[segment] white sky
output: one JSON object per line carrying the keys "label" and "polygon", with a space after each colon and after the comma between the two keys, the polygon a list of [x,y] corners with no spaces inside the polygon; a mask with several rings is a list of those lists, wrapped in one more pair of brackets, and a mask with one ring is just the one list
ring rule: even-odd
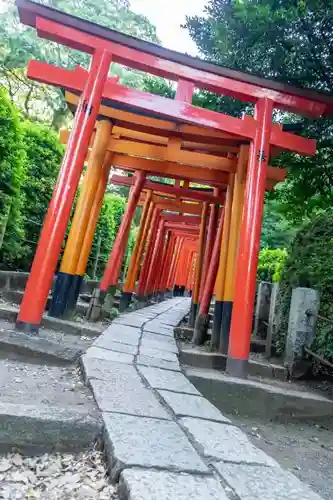
{"label": "white sky", "polygon": [[191,39],[187,30],[180,27],[185,21],[185,15],[199,15],[203,13],[204,6],[208,3],[208,0],[130,0],[131,8],[134,12],[145,15],[157,29],[157,35],[165,47],[182,52],[186,52],[191,55],[199,55],[195,44]]}

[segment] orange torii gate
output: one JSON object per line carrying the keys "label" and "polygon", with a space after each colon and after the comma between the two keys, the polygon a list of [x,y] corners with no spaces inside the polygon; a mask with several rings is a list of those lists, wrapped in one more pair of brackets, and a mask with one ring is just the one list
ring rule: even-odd
{"label": "orange torii gate", "polygon": [[[164,136],[171,137],[178,134],[179,127],[194,127],[199,136],[205,128],[205,137],[215,145],[220,133],[241,138],[240,144],[249,144],[249,148],[235,286],[235,298],[233,306],[227,369],[233,375],[246,376],[251,334],[252,317],[264,195],[269,170],[268,165],[272,147],[310,155],[315,153],[316,142],[284,131],[272,122],[273,109],[281,109],[305,116],[318,117],[332,113],[332,98],[317,92],[296,88],[217,66],[122,34],[27,0],[17,0],[21,21],[35,28],[39,36],[90,54],[92,58],[90,69],[83,74],[81,70],[71,72],[73,86],[64,86],[79,91],[81,95],[57,184],[47,213],[17,321],[17,327],[30,332],[37,332],[41,321],[82,170],[100,108],[109,100],[123,108],[129,107],[137,112],[173,121],[175,126],[170,130],[163,128]],[[184,162],[187,169],[196,158],[188,152],[176,151],[153,162],[125,154],[140,151],[145,157],[152,148],[142,147],[138,149],[127,141],[113,141],[112,151],[117,155],[116,165],[136,170],[136,183],[129,199],[129,208],[135,207],[145,181],[146,174],[155,162],[155,171],[161,174],[168,163]],[[118,62],[127,66],[173,80],[178,83],[178,92],[175,100],[152,95],[125,87],[107,78],[111,62]],[[254,116],[245,116],[241,119],[193,106],[191,102],[194,86],[254,104]],[[223,184],[220,170],[224,169],[225,183],[230,187],[229,179],[236,173],[236,162],[223,156],[218,160],[202,156],[199,160],[207,163],[200,164],[202,180],[210,183],[215,178],[219,186]],[[30,74],[43,81],[54,78],[61,85],[62,76],[57,68],[53,69],[47,65],[31,64]],[[109,134],[105,129],[100,139],[106,154],[107,148],[105,137]],[[157,156],[165,152],[155,149]]]}

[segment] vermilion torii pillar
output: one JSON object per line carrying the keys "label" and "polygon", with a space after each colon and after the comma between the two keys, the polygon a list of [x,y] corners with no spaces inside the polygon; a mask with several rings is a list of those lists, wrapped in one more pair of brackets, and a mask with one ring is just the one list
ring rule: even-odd
{"label": "vermilion torii pillar", "polygon": [[56,267],[75,196],[97,116],[104,88],[112,58],[111,54],[102,50],[96,50],[93,56],[88,78],[75,117],[71,135],[44,223],[18,316],[16,326],[20,329],[32,333],[38,332]]}
{"label": "vermilion torii pillar", "polygon": [[273,101],[267,98],[258,99],[255,109],[255,118],[258,122],[254,139],[251,143],[249,154],[248,170],[246,182],[243,214],[235,283],[236,293],[233,308],[227,366],[227,371],[231,374],[240,377],[246,376],[248,371],[247,367],[250,348],[253,312],[253,305],[255,297],[257,265],[260,246],[260,236],[268,161],[270,153],[270,144],[269,140],[272,123]]}

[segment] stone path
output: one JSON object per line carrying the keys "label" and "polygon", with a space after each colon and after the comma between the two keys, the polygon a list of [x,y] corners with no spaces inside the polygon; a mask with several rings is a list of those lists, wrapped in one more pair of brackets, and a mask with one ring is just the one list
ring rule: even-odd
{"label": "stone path", "polygon": [[320,500],[319,496],[289,472],[283,470],[276,461],[251,443],[245,434],[233,424],[199,393],[183,374],[178,361],[178,351],[172,330],[189,310],[190,299],[177,297],[141,310],[121,316],[97,339],[82,358],[82,364],[85,381],[91,388],[98,406],[101,410],[104,426],[104,441],[111,479],[119,482],[119,494],[121,499],[142,500]]}

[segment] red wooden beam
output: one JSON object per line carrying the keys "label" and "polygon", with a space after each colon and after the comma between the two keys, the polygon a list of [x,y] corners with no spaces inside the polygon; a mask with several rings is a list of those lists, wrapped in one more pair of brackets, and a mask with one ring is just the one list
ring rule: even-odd
{"label": "red wooden beam", "polygon": [[[205,192],[201,192],[197,189],[178,188],[169,184],[158,183],[154,181],[146,180],[144,187],[144,189],[162,192],[168,194],[179,196],[186,199],[191,199],[201,201],[206,201],[210,203],[223,204],[225,200],[225,196],[224,195],[216,197],[212,194]],[[124,176],[118,175],[113,175],[111,179],[111,183],[117,185],[132,186],[134,182],[133,177]]]}
{"label": "red wooden beam", "polygon": [[256,103],[258,99],[266,97],[274,102],[275,107],[307,116],[320,117],[326,109],[326,104],[300,96],[289,94],[224,77],[176,63],[135,49],[124,46],[44,18],[36,17],[36,28],[39,36],[87,53],[92,54],[98,49],[106,50],[112,54],[113,61],[146,72],[169,79],[177,81],[181,79],[187,80],[195,84],[197,88],[202,88],[216,93],[230,96],[243,101]]}
{"label": "red wooden beam", "polygon": [[[107,82],[104,88],[104,98],[142,110],[148,111],[168,118],[215,129],[249,139],[253,138],[256,122],[252,117],[248,116],[243,120],[219,113],[190,105],[186,103],[143,92],[132,88],[128,88],[116,83],[111,80]],[[31,60],[28,65],[27,76],[31,79],[56,86],[63,87],[70,90],[82,92],[88,72],[81,67],[77,67],[73,70],[68,70],[35,60]],[[273,125],[271,135],[271,145],[290,151],[305,155],[314,155],[316,151],[316,141],[285,132],[277,125]]]}

